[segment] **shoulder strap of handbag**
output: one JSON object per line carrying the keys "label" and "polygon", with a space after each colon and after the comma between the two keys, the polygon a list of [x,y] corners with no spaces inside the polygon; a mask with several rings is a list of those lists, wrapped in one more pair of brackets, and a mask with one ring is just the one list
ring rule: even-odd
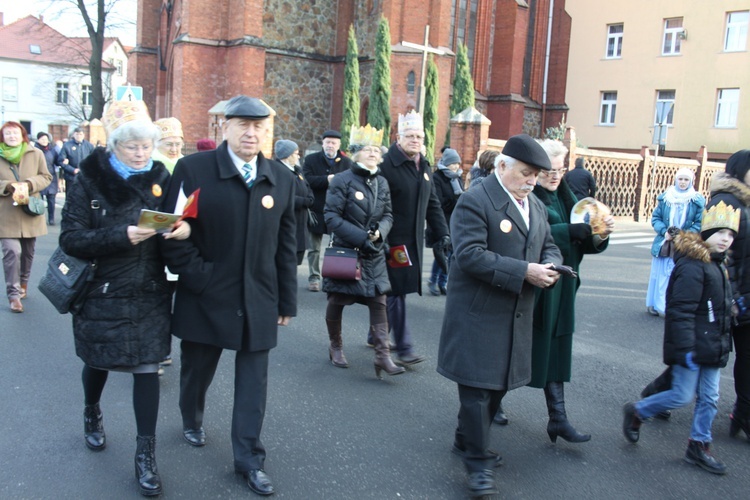
{"label": "shoulder strap of handbag", "polygon": [[15,167],[11,164],[9,164],[10,169],[14,176],[16,180],[16,181],[21,182],[19,176],[18,172],[17,172]]}

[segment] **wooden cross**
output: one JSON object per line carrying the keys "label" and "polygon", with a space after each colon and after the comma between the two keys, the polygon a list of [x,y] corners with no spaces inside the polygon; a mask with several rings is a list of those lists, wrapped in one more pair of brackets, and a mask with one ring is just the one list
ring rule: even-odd
{"label": "wooden cross", "polygon": [[423,116],[424,111],[425,89],[425,82],[427,58],[427,53],[433,53],[439,55],[444,55],[445,51],[429,47],[428,41],[430,26],[426,24],[425,29],[424,44],[422,45],[417,44],[405,41],[400,42],[403,46],[413,48],[422,51],[422,62],[417,107],[419,114]]}

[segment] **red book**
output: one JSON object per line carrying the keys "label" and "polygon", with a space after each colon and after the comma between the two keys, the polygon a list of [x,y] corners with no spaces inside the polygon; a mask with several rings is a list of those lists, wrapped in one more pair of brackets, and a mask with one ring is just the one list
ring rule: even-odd
{"label": "red book", "polygon": [[198,218],[198,200],[199,196],[200,188],[198,188],[188,197],[183,208],[182,213],[180,220],[190,218]]}
{"label": "red book", "polygon": [[412,262],[409,256],[408,250],[405,245],[399,245],[390,247],[389,252],[389,257],[387,260],[389,266],[393,268],[408,267],[412,265]]}

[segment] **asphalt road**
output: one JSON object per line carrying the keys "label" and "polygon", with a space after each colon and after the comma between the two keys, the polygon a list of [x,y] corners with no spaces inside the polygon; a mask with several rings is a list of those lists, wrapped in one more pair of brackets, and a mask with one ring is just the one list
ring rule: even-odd
{"label": "asphalt road", "polygon": [[[638,445],[627,444],[621,433],[621,406],[636,398],[643,386],[661,371],[662,319],[645,314],[645,293],[651,261],[646,247],[652,234],[647,224],[619,223],[620,232],[605,253],[585,258],[582,270],[583,285],[578,295],[573,382],[566,386],[568,415],[578,429],[594,435],[586,444],[551,443],[545,433],[547,417],[542,391],[525,387],[510,393],[504,401],[511,425],[493,428],[492,446],[506,458],[496,475],[502,499],[577,498],[742,498],[750,489],[748,466],[750,442],[728,437],[728,415],[734,400],[731,366],[723,371],[719,412],[713,426],[715,455],[727,464],[730,473],[720,478],[681,461],[687,442],[693,407],[676,410],[670,422],[655,421],[644,425]],[[272,351],[268,403],[263,438],[268,454],[266,469],[275,482],[277,499],[457,499],[466,497],[465,476],[460,460],[450,453],[458,406],[456,387],[434,370],[445,297],[408,296],[408,315],[419,348],[429,358],[405,374],[380,381],[374,377],[373,351],[365,346],[367,308],[354,305],[344,311],[344,343],[350,369],[339,369],[329,365],[324,317],[325,295],[306,291],[307,266],[299,266],[299,315],[280,334],[279,347]],[[48,236],[38,240],[32,281],[25,314],[12,314],[4,302],[0,308],[0,499],[140,498],[132,472],[136,432],[131,403],[132,376],[113,372],[101,399],[107,437],[107,450],[94,454],[83,445],[81,363],[74,353],[70,317],[58,315],[35,286],[56,244],[59,227],[52,227]],[[233,353],[225,353],[208,396],[205,424],[209,444],[198,450],[183,442],[178,406],[179,348],[174,342],[175,362],[161,379],[162,395],[157,437],[157,456],[166,498],[241,498],[254,496],[233,471],[230,432],[233,374]]]}

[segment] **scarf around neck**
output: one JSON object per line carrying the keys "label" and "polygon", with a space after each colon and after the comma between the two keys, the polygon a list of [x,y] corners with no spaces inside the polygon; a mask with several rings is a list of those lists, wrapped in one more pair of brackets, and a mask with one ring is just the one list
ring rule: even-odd
{"label": "scarf around neck", "polygon": [[135,169],[126,165],[119,160],[114,153],[110,153],[109,158],[109,162],[112,167],[118,175],[120,175],[123,179],[127,180],[130,176],[145,173],[151,170],[153,166],[153,159],[149,159],[149,161],[147,165],[140,169]]}
{"label": "scarf around neck", "polygon": [[437,168],[450,180],[453,191],[455,195],[460,195],[463,191],[460,180],[460,175],[456,172],[454,172],[444,165],[438,162]]}
{"label": "scarf around neck", "polygon": [[0,156],[6,159],[10,163],[14,165],[19,165],[21,158],[27,149],[28,143],[23,142],[17,146],[12,147],[7,145],[3,142],[0,142]]}
{"label": "scarf around neck", "polygon": [[670,216],[669,225],[681,228],[685,222],[688,210],[689,203],[696,199],[699,195],[692,185],[685,190],[681,190],[675,185],[668,187],[665,193],[664,198],[665,203],[670,209]]}

